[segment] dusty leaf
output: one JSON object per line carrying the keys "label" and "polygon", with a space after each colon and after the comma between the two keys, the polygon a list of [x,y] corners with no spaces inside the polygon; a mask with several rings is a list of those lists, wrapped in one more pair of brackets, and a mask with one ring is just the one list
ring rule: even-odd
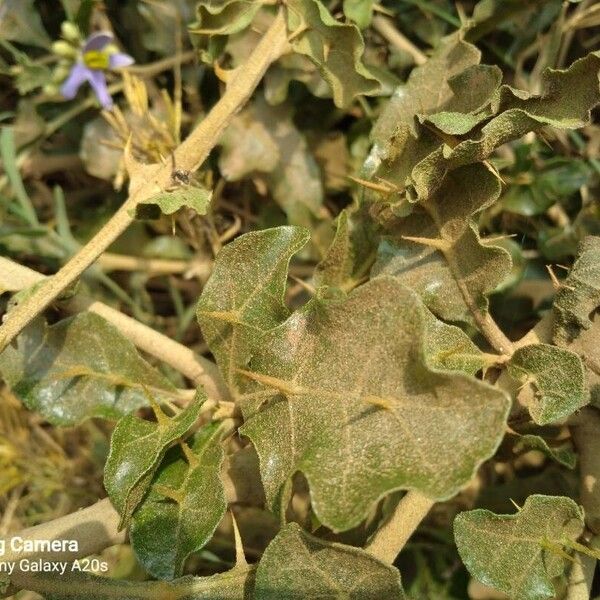
{"label": "dusty leaf", "polygon": [[579,249],[577,258],[563,284],[556,294],[553,305],[554,323],[553,339],[558,343],[567,343],[576,338],[579,334],[593,326],[590,316],[600,304],[600,237],[594,236],[588,236],[583,241]]}
{"label": "dusty leaf", "polygon": [[439,320],[424,307],[423,312],[425,327],[425,332],[423,342],[423,350],[427,361],[430,367],[439,370],[450,370],[461,371],[473,376],[487,365],[483,354],[467,335],[458,327],[447,324]]}
{"label": "dusty leaf", "polygon": [[334,19],[325,6],[318,0],[290,0],[286,2],[287,12],[287,21],[292,47],[294,51],[307,56],[316,64],[322,76],[332,89],[334,103],[339,107],[348,107],[356,96],[374,94],[380,90],[380,84],[376,76],[363,63],[364,44],[361,34],[355,25],[341,23]]}
{"label": "dusty leaf", "polygon": [[314,300],[266,335],[244,375],[252,383],[241,400],[247,420],[240,431],[253,441],[259,455],[263,482],[270,507],[276,509],[286,499],[280,495],[283,485],[298,470],[303,472],[310,484],[312,505],[320,521],[335,530],[346,530],[361,521],[374,502],[391,490],[413,488],[433,498],[448,498],[469,481],[478,465],[494,452],[502,435],[508,405],[504,393],[460,372],[439,372],[428,365],[423,355],[426,318],[418,296],[391,278],[378,278],[359,287],[342,300],[327,302]]}
{"label": "dusty leaf", "polygon": [[49,326],[41,319],[37,319],[18,336],[15,344],[8,347],[0,356],[0,373],[15,394],[29,409],[38,411],[51,423],[59,425],[72,425],[92,417],[116,419],[149,403],[143,385],[160,399],[172,397],[175,391],[173,385],[142,358],[132,343],[112,325],[99,316],[88,312],[71,317]]}
{"label": "dusty leaf", "polygon": [[[371,161],[379,162],[382,158],[389,162],[403,154],[403,145],[410,142],[408,133],[412,138],[416,137],[415,120],[417,115],[427,115],[441,110],[454,96],[454,92],[449,83],[450,79],[461,73],[467,68],[479,63],[481,54],[476,47],[463,41],[457,34],[446,38],[437,46],[434,53],[424,64],[413,69],[406,84],[399,87],[385,106],[371,133],[374,146],[371,156]],[[370,169],[377,166],[366,166]]]}
{"label": "dusty leaf", "polygon": [[211,277],[205,286],[197,307],[197,317],[204,336],[232,392],[238,388],[240,375],[236,370],[247,365],[253,348],[262,341],[263,334],[285,320],[289,313],[284,301],[288,267],[291,257],[308,242],[308,232],[302,228],[286,226],[245,234],[223,248],[217,257]]}
{"label": "dusty leaf", "polygon": [[585,387],[584,370],[581,359],[573,352],[548,344],[541,343],[528,345],[517,349],[508,364],[508,371],[513,378],[524,386],[521,391],[521,396],[535,422],[541,425],[548,424],[565,418],[589,402],[589,394]]}
{"label": "dusty leaf", "polygon": [[487,297],[509,275],[512,263],[509,253],[502,247],[482,242],[473,219],[476,214],[493,203],[500,195],[500,185],[496,177],[480,163],[458,169],[449,174],[442,189],[430,198],[415,205],[407,216],[387,218],[382,225],[392,235],[393,245],[386,243],[381,249],[375,273],[395,276],[404,284],[416,290],[430,309],[442,319],[469,321],[469,304],[483,310],[487,309]]}
{"label": "dusty leaf", "polygon": [[191,209],[200,215],[206,215],[212,196],[212,191],[197,185],[182,185],[173,190],[161,192],[137,204],[135,211],[137,219],[155,219],[159,218],[161,214],[169,215],[173,214],[182,208],[186,207]]}
{"label": "dusty leaf", "polygon": [[167,416],[157,404],[153,405],[156,421],[149,421],[130,415],[119,420],[112,434],[109,453],[104,470],[104,484],[112,503],[121,516],[121,527],[127,526],[133,513],[147,492],[155,472],[169,447],[185,435],[198,418],[202,404],[206,397],[203,391],[199,390],[194,400],[178,414],[172,417]]}
{"label": "dusty leaf", "polygon": [[572,445],[569,441],[564,442],[558,445],[550,445],[547,440],[540,435],[531,434],[519,435],[518,434],[509,436],[515,440],[512,449],[515,454],[519,454],[533,450],[541,452],[545,455],[562,465],[570,469],[574,469],[576,464],[577,458]]}
{"label": "dusty leaf", "polygon": [[197,3],[196,16],[196,21],[190,25],[189,32],[193,43],[198,48],[201,59],[205,62],[211,63],[217,59],[226,46],[228,36],[242,31],[248,27],[263,3],[261,0],[203,0]]}
{"label": "dusty leaf", "polygon": [[538,96],[528,94],[505,85],[499,89],[491,105],[491,112],[494,116],[482,127],[480,133],[473,138],[453,144],[443,144],[414,167],[411,177],[416,197],[423,199],[430,197],[439,187],[447,172],[460,166],[484,160],[498,147],[531,131],[536,131],[546,126],[551,126],[563,129],[583,127],[590,120],[590,110],[600,102],[600,91],[598,81],[600,66],[600,53],[590,53],[586,57],[576,60],[568,69],[560,70],[547,69],[542,79],[542,93]]}
{"label": "dusty leaf", "polygon": [[219,161],[220,171],[227,180],[236,181],[254,172],[265,173],[267,183],[276,201],[286,213],[290,224],[306,225],[311,222],[306,219],[311,215],[318,215],[323,199],[323,186],[319,167],[303,136],[293,123],[289,105],[269,106],[264,99],[258,99],[233,119],[220,142],[222,149]]}
{"label": "dusty leaf", "polygon": [[281,530],[265,551],[257,568],[255,584],[255,600],[314,600],[326,598],[346,598],[350,600],[401,600],[406,599],[398,570],[378,560],[360,548],[324,541],[305,532],[295,523],[290,523]]}
{"label": "dusty leaf", "polygon": [[555,590],[552,579],[562,574],[567,563],[561,543],[565,540],[576,540],[583,531],[583,515],[579,506],[571,498],[536,495],[528,497],[523,507],[514,515],[497,515],[487,510],[480,509],[461,513],[454,520],[454,534],[459,553],[472,576],[482,583],[505,593],[513,600],[538,600],[555,597]]}
{"label": "dusty leaf", "polygon": [[324,258],[316,267],[314,277],[316,285],[333,287],[348,292],[365,279],[374,260],[376,252],[376,234],[375,227],[365,214],[352,216],[354,211],[345,208],[338,216],[336,234]]}
{"label": "dusty leaf", "polygon": [[220,424],[205,424],[188,444],[189,452],[185,453],[178,447],[173,448],[166,456],[146,496],[133,515],[130,532],[130,540],[137,557],[148,572],[159,579],[172,579],[181,575],[186,558],[192,553],[199,550],[207,543],[224,514],[227,506],[222,483],[219,475],[225,454],[220,444],[221,432]]}

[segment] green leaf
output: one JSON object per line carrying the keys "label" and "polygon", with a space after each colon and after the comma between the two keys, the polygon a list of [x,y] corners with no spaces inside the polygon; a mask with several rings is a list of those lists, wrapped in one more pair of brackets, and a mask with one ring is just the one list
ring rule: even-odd
{"label": "green leaf", "polygon": [[555,590],[552,579],[562,574],[565,569],[565,558],[561,552],[561,544],[566,540],[576,540],[583,531],[583,515],[579,506],[571,498],[534,495],[528,498],[520,511],[514,515],[497,515],[489,511],[480,509],[461,513],[454,520],[454,530],[457,547],[462,559],[470,573],[480,582],[505,593],[513,600],[538,600],[555,597]]}
{"label": "green leaf", "polygon": [[425,331],[423,348],[426,359],[430,367],[437,370],[444,370],[461,371],[470,375],[474,375],[486,366],[485,356],[466,334],[458,327],[447,324],[439,320],[427,309],[423,309]]}
{"label": "green leaf", "polygon": [[394,246],[386,246],[380,254],[375,273],[395,276],[403,283],[419,293],[428,307],[441,319],[470,321],[470,306],[487,310],[487,298],[511,272],[511,255],[502,247],[482,243],[473,220],[474,215],[494,203],[500,193],[500,185],[496,177],[482,164],[474,164],[449,173],[441,190],[430,198],[411,207],[412,211],[408,216],[388,217],[383,223],[384,228],[393,236]]}
{"label": "green leaf", "polygon": [[375,94],[380,91],[380,82],[370,69],[363,64],[364,42],[356,25],[343,24],[334,19],[325,6],[318,0],[287,0],[286,5],[289,36],[294,51],[307,56],[314,62],[323,77],[331,87],[335,105],[341,108],[348,107],[356,96]]}
{"label": "green leaf", "polygon": [[600,305],[600,237],[588,236],[582,241],[577,258],[563,284],[556,294],[553,305],[554,323],[553,340],[560,344],[574,340],[583,330],[589,329],[592,325],[590,318],[591,313]]}
{"label": "green leaf", "polygon": [[343,11],[346,18],[356,23],[359,29],[365,29],[370,25],[373,13],[374,0],[344,0],[343,5]]}
{"label": "green leaf", "polygon": [[119,420],[112,434],[110,448],[104,471],[104,484],[113,505],[121,516],[121,529],[128,524],[134,511],[146,494],[156,471],[169,447],[188,432],[199,416],[202,404],[206,397],[205,393],[199,389],[194,400],[178,414],[171,418],[166,415],[159,406],[153,403],[153,408],[157,421],[147,421],[132,415],[128,415]]}
{"label": "green leaf", "polygon": [[237,391],[240,376],[236,370],[247,365],[253,348],[261,342],[264,333],[282,322],[290,314],[284,302],[288,266],[291,257],[307,243],[310,234],[304,229],[288,226],[245,234],[223,248],[217,257],[211,277],[204,288],[197,307],[197,317],[204,336],[232,393]]}
{"label": "green leaf", "polygon": [[240,32],[248,27],[263,4],[263,0],[203,0],[197,3],[196,16],[196,21],[190,25],[189,32],[193,43],[200,51],[200,57],[204,62],[211,63],[216,60],[223,50],[227,41],[227,36]]}
{"label": "green leaf", "polygon": [[343,291],[349,291],[358,285],[368,274],[369,269],[375,257],[377,239],[373,223],[363,211],[357,214],[355,210],[345,209],[338,216],[336,234],[325,256],[315,269],[314,278],[316,286],[326,286],[339,289]]}
{"label": "green leaf", "polygon": [[290,523],[281,530],[265,551],[257,569],[254,599],[259,600],[305,600],[331,598],[344,598],[350,600],[399,600],[406,599],[398,570],[378,560],[360,548],[324,541],[306,533],[295,523]]}
{"label": "green leaf", "polygon": [[591,170],[585,161],[580,160],[559,161],[559,164],[551,165],[543,171],[539,172],[535,170],[533,165],[528,165],[526,176],[529,180],[523,185],[511,184],[502,198],[502,206],[508,211],[525,216],[541,215],[555,203],[568,198],[578,191],[581,187],[587,183],[591,174]]}
{"label": "green leaf", "polygon": [[212,196],[212,191],[196,185],[182,185],[171,191],[167,191],[161,192],[141,202],[136,205],[135,214],[136,218],[141,219],[155,219],[159,218],[161,214],[170,215],[185,207],[190,208],[200,215],[206,215]]}
{"label": "green leaf", "polygon": [[34,0],[3,0],[0,4],[0,39],[9,40],[25,44],[48,48],[50,44],[50,39],[43,26],[41,18],[34,5]]}
{"label": "green leaf", "polygon": [[576,354],[581,358],[584,365],[586,377],[586,387],[589,391],[590,395],[590,402],[600,409],[600,316],[597,311],[591,317],[591,326],[587,329],[583,329],[573,341],[568,343],[562,344],[565,348]]}
{"label": "green leaf", "polygon": [[[206,577],[187,576],[169,582],[143,581],[128,581],[81,573],[68,573],[60,577],[60,586],[56,585],[56,573],[37,573],[34,581],[47,600],[105,600],[112,598],[123,600],[166,600],[172,598],[179,600],[251,600],[251,591],[253,576],[253,567],[236,567],[229,571]],[[60,592],[50,593],[46,590],[60,588]]]}
{"label": "green leaf", "polygon": [[517,381],[526,386],[521,389],[520,398],[526,405],[534,421],[541,425],[558,421],[568,416],[589,402],[589,394],[585,388],[584,369],[581,359],[573,352],[547,344],[532,344],[517,348],[508,364],[508,372]]}
{"label": "green leaf", "polygon": [[416,165],[411,174],[415,197],[427,199],[439,188],[446,173],[460,166],[484,160],[498,147],[531,131],[536,131],[546,126],[568,129],[581,127],[589,122],[591,109],[600,102],[600,91],[598,83],[598,75],[600,67],[600,53],[590,53],[586,57],[576,60],[567,70],[547,70],[542,77],[542,95],[534,96],[507,86],[501,86],[492,103],[491,111],[494,115],[475,138],[449,145],[445,143]]}
{"label": "green leaf", "polygon": [[356,289],[344,299],[326,303],[315,299],[266,336],[244,376],[255,382],[239,400],[247,419],[241,430],[257,448],[267,500],[274,510],[287,500],[281,491],[287,480],[298,470],[303,472],[310,485],[313,510],[322,523],[338,532],[358,524],[376,501],[391,490],[415,488],[432,498],[449,498],[469,481],[478,465],[494,452],[502,436],[508,403],[504,393],[460,372],[441,372],[430,368],[422,353],[427,320],[418,296],[392,278],[378,278]]}
{"label": "green leaf", "polygon": [[569,441],[558,446],[550,446],[546,440],[539,435],[530,434],[522,435],[517,435],[511,436],[515,438],[513,449],[513,453],[520,454],[532,450],[536,450],[551,458],[560,464],[570,469],[574,469],[577,461],[577,456],[574,451],[572,444]]}
{"label": "green leaf", "polygon": [[97,315],[87,312],[61,321],[49,327],[38,318],[17,337],[16,344],[8,347],[0,356],[0,373],[15,394],[29,409],[38,411],[51,423],[59,425],[72,425],[92,417],[115,419],[149,403],[143,385],[161,400],[174,396],[175,387],[140,356],[132,343],[113,326]]}
{"label": "green leaf", "polygon": [[320,170],[314,157],[309,151],[306,141],[293,123],[290,105],[269,106],[263,98],[259,98],[234,118],[221,139],[222,151],[219,160],[219,166],[222,174],[227,180],[237,181],[252,173],[265,173],[265,178],[274,198],[288,216],[288,223],[296,225],[311,225],[310,216],[318,216],[323,202],[323,188]]}
{"label": "green leaf", "polygon": [[[427,62],[413,69],[406,84],[399,87],[387,103],[372,130],[371,135],[374,145],[370,160],[366,167],[368,171],[375,171],[382,159],[394,163],[394,159],[404,154],[404,144],[409,144],[416,134],[415,119],[417,115],[425,115],[440,111],[455,96],[449,80],[479,62],[481,54],[476,47],[463,41],[457,34],[443,39]],[[389,164],[384,170],[390,174],[395,172],[394,164]],[[399,177],[393,180],[403,186],[404,181]]]}
{"label": "green leaf", "polygon": [[176,447],[167,455],[154,480],[147,496],[140,504],[132,518],[130,537],[133,549],[144,568],[153,576],[162,579],[172,579],[181,574],[187,557],[200,549],[208,542],[228,507],[219,473],[225,456],[220,443],[222,429],[219,423],[206,425],[196,433],[189,449],[185,453]]}

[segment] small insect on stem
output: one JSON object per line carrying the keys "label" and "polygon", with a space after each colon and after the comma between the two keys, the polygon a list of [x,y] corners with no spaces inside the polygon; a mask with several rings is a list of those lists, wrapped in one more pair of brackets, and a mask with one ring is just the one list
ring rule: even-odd
{"label": "small insect on stem", "polygon": [[[181,186],[185,186],[190,185],[191,181],[191,175],[190,171],[176,168],[176,166],[174,153],[171,153],[172,164],[171,183],[170,188],[175,188]],[[173,191],[171,189],[166,191]]]}

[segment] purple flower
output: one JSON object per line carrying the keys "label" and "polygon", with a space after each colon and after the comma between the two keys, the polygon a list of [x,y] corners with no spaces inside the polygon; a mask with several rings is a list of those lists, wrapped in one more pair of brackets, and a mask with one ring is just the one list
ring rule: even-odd
{"label": "purple flower", "polygon": [[78,90],[85,81],[89,82],[96,96],[103,108],[108,109],[112,107],[112,99],[108,91],[105,74],[105,70],[126,67],[134,63],[134,59],[129,55],[118,52],[113,44],[114,38],[110,32],[98,32],[89,36],[84,45],[80,58],[73,66],[67,78],[61,88],[61,93],[66,100],[74,98]]}

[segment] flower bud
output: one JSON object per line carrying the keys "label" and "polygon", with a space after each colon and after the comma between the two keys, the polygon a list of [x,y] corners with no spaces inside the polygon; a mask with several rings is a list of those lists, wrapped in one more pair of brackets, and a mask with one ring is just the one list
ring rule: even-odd
{"label": "flower bud", "polygon": [[70,72],[71,68],[70,66],[58,65],[54,70],[52,74],[52,82],[56,83],[60,83],[66,79]]}
{"label": "flower bud", "polygon": [[69,21],[64,21],[61,26],[61,32],[63,37],[67,40],[71,42],[77,42],[81,39],[81,35],[78,27],[73,23]]}
{"label": "flower bud", "polygon": [[56,55],[69,58],[75,58],[77,55],[77,51],[72,45],[65,41],[61,40],[55,41],[52,45],[52,50]]}
{"label": "flower bud", "polygon": [[54,84],[50,83],[47,84],[43,86],[43,93],[49,96],[54,96],[58,94],[59,90],[58,86]]}

